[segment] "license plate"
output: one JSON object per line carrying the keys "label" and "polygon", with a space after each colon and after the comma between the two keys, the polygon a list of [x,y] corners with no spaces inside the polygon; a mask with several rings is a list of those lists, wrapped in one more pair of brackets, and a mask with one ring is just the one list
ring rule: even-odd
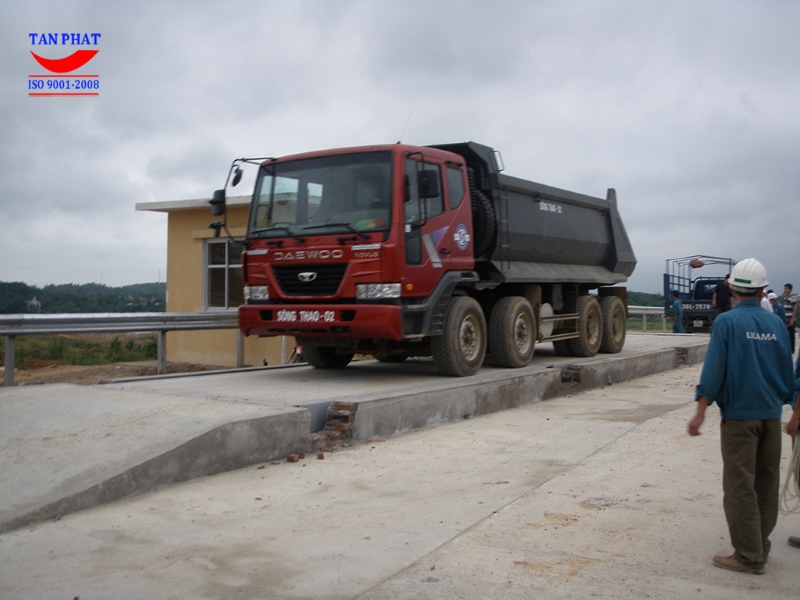
{"label": "license plate", "polygon": [[693,322],[693,326],[696,328],[700,328],[703,327],[704,323],[702,320],[694,320]]}
{"label": "license plate", "polygon": [[336,321],[336,311],[301,310],[284,310],[277,311],[276,320],[280,322],[304,322],[308,323],[327,322],[332,322]]}

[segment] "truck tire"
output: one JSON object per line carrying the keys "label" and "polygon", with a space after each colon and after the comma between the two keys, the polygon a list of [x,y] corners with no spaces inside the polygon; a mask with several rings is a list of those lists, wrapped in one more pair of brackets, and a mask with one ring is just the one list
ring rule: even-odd
{"label": "truck tire", "polygon": [[494,362],[500,367],[513,368],[520,368],[529,364],[533,355],[536,338],[536,323],[531,305],[526,298],[518,296],[502,297],[495,305],[490,316],[489,327],[489,344]]}
{"label": "truck tire", "polygon": [[577,308],[577,313],[579,317],[578,325],[579,337],[569,340],[570,349],[575,356],[582,357],[591,357],[596,355],[599,351],[603,335],[603,325],[601,307],[596,297],[588,295],[578,297]]}
{"label": "truck tire", "polygon": [[602,298],[600,303],[601,307],[603,328],[602,331],[602,341],[600,347],[600,351],[604,353],[619,353],[624,346],[626,335],[627,313],[623,300],[617,296],[607,296]]}
{"label": "truck tire", "polygon": [[344,368],[349,364],[355,354],[351,352],[343,353],[339,353],[335,347],[319,346],[307,343],[302,343],[302,354],[308,363],[319,369],[339,369]]}
{"label": "truck tire", "polygon": [[442,374],[461,377],[474,375],[481,368],[486,352],[487,341],[485,316],[477,301],[467,296],[457,296],[450,299],[445,311],[442,335],[433,337],[431,341],[431,351],[436,368]]}
{"label": "truck tire", "polygon": [[491,201],[482,191],[478,190],[474,182],[474,174],[470,171],[470,194],[473,222],[474,250],[474,256],[477,258],[486,252],[491,245],[494,238],[496,226],[496,216],[494,207]]}

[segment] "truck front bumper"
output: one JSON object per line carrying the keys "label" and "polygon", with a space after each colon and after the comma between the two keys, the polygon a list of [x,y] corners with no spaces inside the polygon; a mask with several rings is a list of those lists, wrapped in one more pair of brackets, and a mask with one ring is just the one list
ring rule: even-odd
{"label": "truck front bumper", "polygon": [[365,304],[306,305],[300,304],[283,305],[279,304],[250,305],[239,306],[239,326],[245,335],[269,336],[284,336],[352,339],[369,338],[402,341],[402,307],[393,305]]}

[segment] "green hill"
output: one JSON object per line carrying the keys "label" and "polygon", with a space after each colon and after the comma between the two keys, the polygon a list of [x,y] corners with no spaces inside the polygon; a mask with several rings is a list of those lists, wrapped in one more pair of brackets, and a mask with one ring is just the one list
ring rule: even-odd
{"label": "green hill", "polygon": [[632,306],[647,306],[664,307],[664,296],[661,294],[628,291],[628,303]]}
{"label": "green hill", "polygon": [[79,285],[75,284],[47,285],[41,288],[20,282],[0,282],[0,314],[51,313],[82,313],[163,312],[165,308],[166,288],[165,283],[146,283],[117,287],[111,287],[95,283]]}

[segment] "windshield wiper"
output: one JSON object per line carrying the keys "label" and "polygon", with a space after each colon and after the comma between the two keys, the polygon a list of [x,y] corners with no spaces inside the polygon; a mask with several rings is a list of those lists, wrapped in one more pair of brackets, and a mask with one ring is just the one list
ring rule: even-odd
{"label": "windshield wiper", "polygon": [[300,236],[292,231],[289,227],[281,226],[275,226],[253,230],[250,231],[250,234],[256,234],[271,231],[284,231],[290,236],[296,240],[300,243],[305,243],[306,238]]}
{"label": "windshield wiper", "polygon": [[363,232],[359,231],[354,228],[348,223],[340,222],[335,223],[328,223],[303,227],[302,230],[318,229],[328,227],[343,227],[349,231],[359,236],[363,239],[369,239],[369,235]]}

